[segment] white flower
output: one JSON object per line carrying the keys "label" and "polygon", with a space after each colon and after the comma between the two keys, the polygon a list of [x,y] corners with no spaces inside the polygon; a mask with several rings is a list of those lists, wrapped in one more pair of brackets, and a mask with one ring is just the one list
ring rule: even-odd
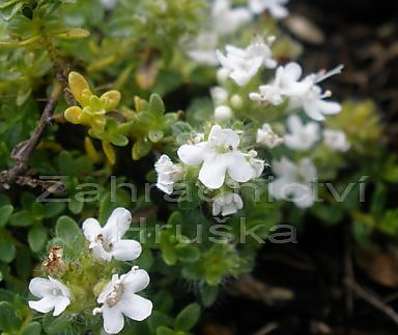
{"label": "white flower", "polygon": [[229,45],[226,46],[226,55],[225,55],[217,49],[217,58],[224,69],[228,70],[230,78],[234,80],[239,86],[243,86],[247,84],[253,76],[255,76],[262,65],[268,68],[275,68],[277,64],[275,60],[272,57],[272,53],[270,45],[261,40],[256,40],[245,49],[243,49]]}
{"label": "white flower", "polygon": [[264,160],[262,160],[255,157],[257,157],[257,153],[255,150],[251,150],[248,152],[249,162],[254,170],[254,178],[257,178],[261,176],[264,170],[265,163]]}
{"label": "white flower", "polygon": [[288,10],[283,6],[287,4],[289,0],[248,0],[250,10],[256,14],[259,14],[266,10],[268,10],[272,16],[278,19],[283,18],[287,16],[289,12],[288,11]]}
{"label": "white flower", "polygon": [[71,301],[71,294],[68,288],[63,284],[59,281],[49,276],[48,279],[44,278],[34,278],[30,281],[29,288],[30,292],[35,296],[42,299],[35,301],[29,301],[28,303],[30,308],[37,311],[41,313],[47,313],[53,310],[53,316],[58,316],[70,305]]}
{"label": "white flower", "polygon": [[219,195],[214,198],[213,197],[212,212],[213,216],[217,216],[221,213],[222,216],[226,216],[234,214],[238,212],[238,210],[242,209],[243,207],[243,202],[241,198],[238,194],[229,192],[230,193],[224,193]]}
{"label": "white flower", "polygon": [[242,26],[249,22],[251,19],[251,14],[249,10],[244,7],[231,8],[231,0],[215,0],[212,7],[211,12],[211,20],[212,30],[221,35],[226,35],[231,34],[238,30]]}
{"label": "white flower", "polygon": [[329,90],[322,94],[322,90],[318,85],[314,85],[304,94],[300,96],[292,97],[290,101],[290,108],[293,109],[298,108],[302,108],[308,116],[314,120],[318,121],[322,121],[325,119],[325,115],[333,115],[339,113],[341,110],[341,106],[339,103],[331,101],[324,101],[324,99],[331,96],[331,92]]}
{"label": "white flower", "polygon": [[302,94],[291,96],[290,104],[290,108],[302,108],[309,117],[317,121],[322,121],[325,119],[325,115],[331,115],[339,113],[341,110],[341,106],[339,103],[331,101],[326,101],[323,99],[328,98],[332,95],[331,91],[327,91],[323,93],[321,87],[316,84],[318,84],[334,75],[342,73],[344,66],[340,65],[330,71],[321,71],[318,73],[309,75],[301,82],[309,84],[309,88]]}
{"label": "white flower", "polygon": [[125,316],[136,321],[142,321],[151,315],[153,306],[151,301],[136,294],[134,294],[144,289],[148,286],[150,279],[146,271],[133,268],[131,271],[119,277],[118,274],[113,275],[112,279],[103,290],[97,298],[97,302],[103,305],[99,308],[94,309],[93,314],[102,313],[104,322],[103,326],[105,331],[110,334],[116,334],[123,330],[124,324],[124,316]]}
{"label": "white flower", "polygon": [[300,65],[296,63],[290,63],[285,66],[278,67],[274,81],[269,84],[260,86],[258,92],[253,92],[249,94],[250,99],[259,102],[268,102],[274,105],[279,105],[284,102],[285,97],[289,99],[290,109],[302,108],[309,117],[317,121],[321,121],[325,119],[324,115],[335,114],[341,112],[341,105],[335,102],[325,101],[323,100],[331,96],[331,92],[327,90],[324,94],[321,89],[317,84],[332,76],[341,72],[343,68],[341,65],[328,72],[322,71],[316,74],[312,74],[300,80],[302,73],[302,69]]}
{"label": "white flower", "polygon": [[157,182],[156,186],[165,193],[169,195],[173,193],[174,183],[180,179],[183,172],[180,166],[173,163],[170,158],[166,155],[162,155],[159,159],[155,164],[155,169],[157,173]]}
{"label": "white flower", "polygon": [[264,145],[272,149],[281,144],[284,142],[283,138],[282,138],[276,134],[268,123],[264,123],[262,127],[257,130],[256,141],[257,145],[258,144]]}
{"label": "white flower", "polygon": [[83,231],[86,238],[90,243],[89,247],[96,258],[102,260],[109,261],[113,258],[122,261],[130,261],[138,258],[142,250],[140,243],[134,240],[123,240],[121,239],[129,228],[132,220],[131,214],[127,209],[121,208],[116,208],[108,219],[106,225],[102,228],[96,219],[92,218],[86,219],[83,223]]}
{"label": "white flower", "polygon": [[101,0],[101,2],[102,4],[105,9],[109,10],[113,9],[116,5],[118,1],[119,0]]}
{"label": "white flower", "polygon": [[248,156],[238,150],[240,139],[237,133],[231,129],[223,129],[218,125],[214,125],[211,130],[207,141],[201,142],[197,144],[186,144],[181,146],[178,150],[178,155],[182,162],[188,165],[201,165],[199,175],[199,179],[204,185],[210,189],[219,189],[224,183],[226,175],[238,182],[246,182],[256,177],[259,172],[249,163]]}
{"label": "white flower", "polygon": [[277,199],[283,199],[293,201],[297,207],[304,208],[311,207],[315,200],[315,194],[313,184],[317,178],[317,171],[310,159],[303,159],[296,165],[286,158],[285,157],[278,161],[272,161],[272,168],[277,178],[269,184],[269,191],[271,195]]}
{"label": "white flower", "polygon": [[275,78],[270,84],[259,86],[259,92],[254,92],[249,94],[250,99],[259,102],[268,102],[274,105],[280,105],[284,101],[284,97],[301,96],[309,90],[312,84],[311,82],[307,81],[299,82],[302,75],[302,69],[300,65],[296,63],[290,63],[286,65],[277,67]]}
{"label": "white flower", "polygon": [[198,63],[204,65],[212,66],[216,66],[218,63],[216,52],[217,47],[218,43],[218,39],[219,39],[217,34],[213,32],[202,32],[189,44],[187,53],[189,57]]}
{"label": "white flower", "polygon": [[295,115],[293,115],[288,118],[287,123],[287,127],[290,132],[284,136],[284,141],[287,146],[292,149],[297,150],[307,150],[311,148],[320,138],[320,127],[318,123],[313,122],[309,122],[304,125],[300,118]]}
{"label": "white flower", "polygon": [[215,108],[214,115],[216,121],[225,121],[231,119],[232,115],[232,111],[230,107],[228,106],[222,105]]}
{"label": "white flower", "polygon": [[215,105],[221,105],[225,103],[228,99],[228,97],[229,95],[227,90],[222,87],[218,86],[217,86],[210,88],[210,94]]}
{"label": "white flower", "polygon": [[212,6],[210,15],[209,30],[202,32],[190,43],[187,54],[195,61],[202,65],[214,66],[218,64],[216,54],[219,38],[224,35],[232,34],[242,26],[251,20],[251,15],[250,11],[243,7],[231,8],[230,0],[215,0]]}
{"label": "white flower", "polygon": [[347,138],[344,132],[342,131],[330,129],[325,129],[324,132],[324,143],[330,148],[337,151],[345,152],[349,150],[351,146],[347,139]]}

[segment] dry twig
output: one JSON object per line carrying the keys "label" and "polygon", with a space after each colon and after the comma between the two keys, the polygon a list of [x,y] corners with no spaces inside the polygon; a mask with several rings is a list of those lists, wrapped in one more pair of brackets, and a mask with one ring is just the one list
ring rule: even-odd
{"label": "dry twig", "polygon": [[346,285],[350,287],[355,294],[356,295],[377,309],[382,312],[391,319],[394,323],[398,325],[398,315],[393,308],[384,303],[382,299],[381,299],[373,293],[363,288],[358,284],[354,281],[346,280]]}
{"label": "dry twig", "polygon": [[52,92],[43,112],[33,133],[29,139],[19,144],[14,148],[11,156],[15,163],[13,167],[0,173],[0,189],[6,190],[10,189],[11,185],[17,182],[20,184],[24,181],[18,177],[25,173],[28,168],[28,163],[33,151],[38,144],[47,126],[51,121],[52,116],[58,100],[63,92],[64,85],[58,79],[54,84]]}

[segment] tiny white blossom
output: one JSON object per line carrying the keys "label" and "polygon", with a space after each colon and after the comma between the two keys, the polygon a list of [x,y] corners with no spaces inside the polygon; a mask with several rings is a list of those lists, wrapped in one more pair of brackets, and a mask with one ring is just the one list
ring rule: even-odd
{"label": "tiny white blossom", "polygon": [[214,103],[216,106],[224,104],[228,99],[229,94],[228,94],[227,90],[222,87],[218,86],[217,86],[210,88],[210,94]]}
{"label": "tiny white blossom", "polygon": [[283,18],[287,16],[289,12],[288,11],[284,6],[288,3],[289,0],[248,0],[249,4],[249,7],[253,13],[258,14],[262,13],[263,11],[268,10],[271,15],[276,18],[279,19]]}
{"label": "tiny white blossom", "polygon": [[330,148],[337,151],[345,152],[349,150],[351,146],[347,139],[346,135],[343,131],[330,129],[325,129],[323,134],[324,136],[324,143]]}
{"label": "tiny white blossom", "polygon": [[264,66],[271,69],[276,67],[277,63],[272,57],[272,52],[269,44],[266,43],[262,40],[258,39],[250,44],[245,50],[231,45],[226,45],[226,56],[221,51],[217,50],[217,57],[223,69],[228,70],[229,76],[232,79],[240,86],[244,86],[249,82],[251,78],[255,76],[260,68]]}
{"label": "tiny white blossom", "polygon": [[138,258],[142,250],[140,243],[134,240],[126,240],[122,239],[123,235],[126,233],[130,226],[132,219],[131,213],[126,208],[116,208],[108,219],[104,227],[101,227],[97,220],[93,218],[86,219],[83,223],[83,232],[86,239],[90,242],[89,247],[96,258],[105,261],[110,261],[114,258],[121,261],[130,261]]}
{"label": "tiny white blossom", "polygon": [[309,122],[306,124],[303,123],[300,118],[296,115],[291,115],[287,121],[287,125],[289,133],[284,136],[284,141],[287,146],[292,149],[297,150],[307,150],[311,148],[320,138],[320,127],[318,123],[314,122]]}
{"label": "tiny white blossom", "polygon": [[222,121],[230,120],[233,114],[231,108],[228,106],[223,105],[216,107],[214,113],[215,120],[220,122]]}
{"label": "tiny white blossom", "polygon": [[101,2],[104,8],[108,10],[112,10],[116,5],[118,1],[119,0],[101,0]]}
{"label": "tiny white blossom", "polygon": [[173,193],[174,185],[181,177],[183,172],[181,167],[173,163],[170,158],[166,155],[162,155],[159,159],[155,164],[155,169],[157,173],[157,182],[156,186],[165,193],[169,195]]}
{"label": "tiny white blossom", "polygon": [[190,58],[200,64],[204,65],[213,66],[217,66],[218,62],[216,54],[216,50],[218,45],[219,36],[214,32],[202,32],[189,44],[187,53]]}
{"label": "tiny white blossom", "polygon": [[282,199],[292,201],[298,208],[307,208],[312,206],[315,200],[314,182],[317,180],[317,173],[316,168],[310,159],[303,159],[296,165],[285,157],[284,157],[279,161],[272,161],[272,168],[277,178],[269,184],[269,191],[272,196],[277,199]]}
{"label": "tiny white blossom", "polygon": [[199,179],[204,185],[210,189],[218,189],[223,185],[227,175],[236,182],[246,182],[256,177],[258,172],[249,162],[249,155],[245,154],[238,150],[240,139],[238,134],[233,129],[223,129],[218,125],[214,125],[211,130],[207,140],[196,144],[186,144],[181,146],[178,150],[178,155],[182,162],[188,165],[200,165]]}
{"label": "tiny white blossom", "polygon": [[251,100],[259,102],[268,102],[274,105],[279,105],[283,102],[285,97],[300,96],[306,93],[311,87],[312,83],[308,81],[301,82],[300,79],[302,75],[302,69],[300,65],[296,63],[290,63],[286,65],[277,67],[275,78],[270,84],[259,86],[259,92],[253,92],[249,94]]}
{"label": "tiny white blossom", "polygon": [[271,127],[268,123],[264,123],[262,127],[257,130],[256,139],[256,143],[259,144],[264,145],[271,149],[275,148],[276,147],[284,142],[283,138],[279,136],[273,131]]}
{"label": "tiny white blossom", "polygon": [[217,216],[221,214],[222,216],[226,216],[231,215],[236,213],[243,208],[243,202],[240,196],[235,193],[230,192],[228,193],[223,193],[213,198],[212,211],[213,216]]}
{"label": "tiny white blossom", "polygon": [[249,10],[244,7],[240,7],[232,8],[230,0],[215,0],[211,9],[211,24],[214,31],[220,35],[228,35],[233,33],[251,20],[251,14]]}
{"label": "tiny white blossom", "polygon": [[151,315],[153,306],[151,301],[136,294],[138,292],[144,289],[148,286],[150,279],[146,271],[134,268],[129,272],[120,276],[117,274],[113,275],[112,279],[98,296],[97,301],[102,306],[93,310],[93,314],[102,313],[104,322],[103,325],[105,331],[110,334],[116,334],[122,331],[124,327],[124,316],[136,321],[143,321]]}
{"label": "tiny white blossom", "polygon": [[216,55],[216,51],[220,37],[233,33],[251,20],[251,14],[249,10],[243,7],[232,8],[230,0],[215,0],[212,5],[210,15],[209,30],[201,32],[194,40],[189,43],[187,53],[189,57],[200,64],[211,66],[217,65],[218,63]]}
{"label": "tiny white blossom", "polygon": [[339,103],[331,101],[325,101],[324,99],[331,97],[332,93],[329,91],[323,92],[321,87],[318,84],[334,75],[342,73],[344,66],[340,65],[328,72],[323,70],[315,74],[310,74],[301,82],[309,84],[309,88],[302,94],[291,96],[290,104],[290,108],[302,108],[309,117],[317,121],[322,121],[325,119],[325,115],[331,115],[339,113],[341,110],[341,106]]}
{"label": "tiny white blossom", "polygon": [[53,316],[58,316],[70,305],[71,301],[71,294],[68,288],[63,284],[59,281],[49,276],[48,279],[36,277],[31,280],[29,285],[29,289],[32,294],[41,299],[37,301],[29,301],[28,303],[30,308],[37,311],[41,313],[47,313],[53,310]]}
{"label": "tiny white blossom", "polygon": [[329,90],[322,94],[322,89],[318,86],[314,84],[304,95],[291,97],[290,104],[291,109],[299,108],[303,108],[304,112],[312,119],[318,121],[322,121],[325,119],[325,115],[333,115],[339,113],[341,110],[341,106],[339,103],[331,101],[325,101],[324,99],[331,96],[331,92]]}

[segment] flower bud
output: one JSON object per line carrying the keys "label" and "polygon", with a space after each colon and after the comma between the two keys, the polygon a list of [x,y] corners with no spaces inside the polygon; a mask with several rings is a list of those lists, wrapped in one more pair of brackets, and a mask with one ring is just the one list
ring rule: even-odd
{"label": "flower bud", "polygon": [[233,108],[239,109],[242,108],[243,104],[243,100],[241,96],[237,94],[236,94],[231,97],[230,102]]}
{"label": "flower bud", "polygon": [[216,121],[224,121],[229,120],[232,116],[232,111],[230,107],[224,105],[220,105],[222,106],[218,106],[215,110],[214,115]]}
{"label": "flower bud", "polygon": [[229,71],[227,69],[223,68],[222,68],[217,71],[217,79],[219,83],[223,83],[224,82],[228,79],[229,75]]}

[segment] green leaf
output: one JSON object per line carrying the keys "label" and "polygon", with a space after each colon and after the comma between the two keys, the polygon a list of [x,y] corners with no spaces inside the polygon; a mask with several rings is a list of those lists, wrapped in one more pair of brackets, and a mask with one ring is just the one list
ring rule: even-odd
{"label": "green leaf", "polygon": [[3,301],[1,302],[0,303],[0,329],[6,332],[11,332],[19,328],[21,321],[17,316],[12,305],[9,302]]}
{"label": "green leaf", "polygon": [[74,214],[78,214],[82,211],[84,206],[84,202],[79,200],[74,197],[72,197],[70,202],[68,204],[68,209]]}
{"label": "green leaf", "polygon": [[183,218],[181,212],[177,211],[174,211],[169,217],[168,222],[167,220],[167,225],[174,227],[176,227],[183,224]]}
{"label": "green leaf", "polygon": [[162,257],[164,261],[167,265],[175,265],[177,262],[177,256],[175,248],[175,246],[170,240],[171,235],[166,232],[162,232],[160,239],[160,248],[162,253]]}
{"label": "green leaf", "polygon": [[4,227],[6,225],[10,218],[11,214],[12,214],[14,209],[12,205],[5,205],[1,207],[0,208],[0,227]]}
{"label": "green leaf", "polygon": [[10,237],[7,236],[1,233],[0,238],[0,261],[2,261],[6,263],[10,263],[15,257],[16,251],[16,249]]}
{"label": "green leaf", "polygon": [[176,248],[176,252],[178,256],[179,259],[184,262],[192,263],[197,261],[200,257],[200,252],[198,248],[192,245],[178,245]]}
{"label": "green leaf", "polygon": [[26,227],[30,226],[34,224],[35,220],[31,213],[30,213],[26,210],[22,210],[11,215],[10,220],[10,225],[20,227]]}
{"label": "green leaf", "polygon": [[67,216],[61,216],[57,221],[55,230],[56,232],[56,236],[60,238],[65,244],[67,246],[72,249],[76,254],[83,248],[84,244],[84,238],[80,229],[77,223],[71,218]]}
{"label": "green leaf", "polygon": [[200,287],[200,291],[201,299],[203,303],[204,306],[208,307],[212,305],[215,301],[217,298],[219,290],[217,286],[212,286],[204,285]]}
{"label": "green leaf", "polygon": [[176,333],[171,329],[167,327],[161,326],[162,327],[158,327],[156,331],[156,335],[176,335]]}
{"label": "green leaf", "polygon": [[198,304],[194,303],[193,303],[184,308],[176,317],[175,326],[176,329],[184,331],[188,331],[192,329],[198,321],[200,316],[201,310],[200,306]]}
{"label": "green leaf", "polygon": [[149,105],[150,111],[160,116],[164,114],[165,112],[165,107],[162,99],[161,98],[158,94],[152,94],[150,97]]}
{"label": "green leaf", "polygon": [[151,142],[145,139],[144,140],[140,139],[141,140],[137,140],[133,145],[132,150],[132,156],[133,160],[138,160],[147,155],[150,151],[152,147],[152,146]]}
{"label": "green leaf", "polygon": [[46,315],[43,320],[43,327],[46,333],[50,335],[68,334],[68,330],[70,330],[70,320],[66,317],[62,316],[55,318],[51,316],[47,315]]}
{"label": "green leaf", "polygon": [[59,216],[65,209],[65,205],[64,203],[54,202],[53,203],[49,203],[45,205],[44,210],[44,217],[47,218],[53,218]]}
{"label": "green leaf", "polygon": [[128,138],[125,136],[120,134],[116,134],[112,136],[111,141],[111,142],[113,145],[122,147],[127,145],[129,142]]}
{"label": "green leaf", "polygon": [[163,131],[159,130],[150,130],[148,134],[148,137],[151,142],[156,143],[160,141],[164,136],[164,135]]}
{"label": "green leaf", "polygon": [[40,225],[36,225],[31,228],[28,233],[28,242],[30,247],[33,252],[38,252],[45,246],[47,239],[47,233],[46,229],[42,226]]}
{"label": "green leaf", "polygon": [[40,335],[41,333],[41,326],[39,322],[37,322],[35,321],[30,323],[22,330],[21,335]]}

